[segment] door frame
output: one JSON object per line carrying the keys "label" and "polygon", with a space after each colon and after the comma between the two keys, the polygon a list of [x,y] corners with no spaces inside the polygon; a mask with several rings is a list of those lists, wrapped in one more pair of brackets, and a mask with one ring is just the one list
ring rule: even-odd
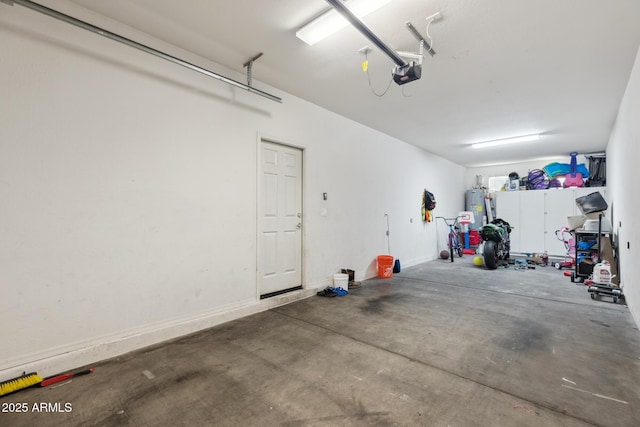
{"label": "door frame", "polygon": [[300,150],[301,154],[301,220],[302,224],[301,235],[301,259],[300,263],[301,279],[301,285],[303,290],[307,288],[306,271],[306,249],[306,220],[307,222],[305,189],[306,183],[306,148],[301,145],[285,142],[281,139],[272,137],[259,133],[258,132],[256,144],[256,198],[255,203],[256,213],[256,247],[255,270],[255,286],[256,300],[260,301],[261,297],[260,284],[260,273],[261,251],[260,238],[262,227],[260,215],[260,204],[262,200],[262,143],[265,142],[281,146]]}

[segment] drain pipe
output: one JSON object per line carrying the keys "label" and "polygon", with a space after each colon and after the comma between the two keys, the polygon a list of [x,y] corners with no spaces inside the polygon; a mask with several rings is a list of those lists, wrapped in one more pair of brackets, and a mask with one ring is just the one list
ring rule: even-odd
{"label": "drain pipe", "polygon": [[224,82],[228,84],[274,101],[281,103],[282,99],[276,96],[244,84],[188,62],[158,50],[119,35],[86,22],[28,0],[0,0],[1,2],[12,6],[16,4],[38,12],[110,39],[142,51],[176,64]]}

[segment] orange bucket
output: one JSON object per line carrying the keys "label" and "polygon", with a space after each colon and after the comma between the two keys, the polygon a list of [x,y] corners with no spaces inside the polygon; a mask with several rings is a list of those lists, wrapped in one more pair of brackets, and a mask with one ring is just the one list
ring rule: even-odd
{"label": "orange bucket", "polygon": [[377,265],[378,277],[383,278],[391,278],[393,275],[393,266],[394,260],[393,256],[385,255],[379,255],[377,258]]}

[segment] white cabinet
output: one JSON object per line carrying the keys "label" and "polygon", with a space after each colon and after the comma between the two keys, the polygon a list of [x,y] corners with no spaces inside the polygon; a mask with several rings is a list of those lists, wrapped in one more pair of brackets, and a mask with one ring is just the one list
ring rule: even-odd
{"label": "white cabinet", "polygon": [[544,249],[550,255],[565,255],[567,251],[562,240],[558,239],[555,233],[558,230],[569,225],[566,217],[580,214],[574,201],[578,197],[573,189],[552,189],[550,190],[543,190],[544,196]]}
{"label": "white cabinet", "polygon": [[510,246],[512,251],[516,252],[520,252],[520,236],[521,228],[519,212],[520,212],[520,200],[519,191],[512,191],[510,192],[504,192],[496,193],[497,196],[495,201],[496,209],[496,218],[500,218],[508,222],[513,227],[510,236]]}
{"label": "white cabinet", "polygon": [[533,252],[540,253],[544,252],[545,236],[545,222],[540,220],[544,218],[544,205],[545,199],[543,191],[535,190],[537,191],[524,192],[520,193],[519,215],[520,221],[520,251],[513,249],[517,252]]}
{"label": "white cabinet", "polygon": [[496,217],[504,219],[514,226],[511,236],[511,251],[522,253],[542,253],[546,251],[550,256],[564,256],[566,252],[563,242],[557,239],[555,231],[567,226],[567,217],[581,214],[576,205],[575,198],[598,191],[606,198],[605,187],[592,187],[587,188],[554,189],[505,192],[496,193]]}

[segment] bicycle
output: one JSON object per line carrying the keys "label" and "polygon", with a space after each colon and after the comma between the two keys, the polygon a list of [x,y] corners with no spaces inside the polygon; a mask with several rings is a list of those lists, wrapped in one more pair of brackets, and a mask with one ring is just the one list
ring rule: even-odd
{"label": "bicycle", "polygon": [[442,219],[449,228],[448,239],[448,243],[449,251],[451,262],[454,262],[454,247],[459,257],[463,257],[463,249],[458,226],[457,227],[459,216],[455,218],[435,217]]}

